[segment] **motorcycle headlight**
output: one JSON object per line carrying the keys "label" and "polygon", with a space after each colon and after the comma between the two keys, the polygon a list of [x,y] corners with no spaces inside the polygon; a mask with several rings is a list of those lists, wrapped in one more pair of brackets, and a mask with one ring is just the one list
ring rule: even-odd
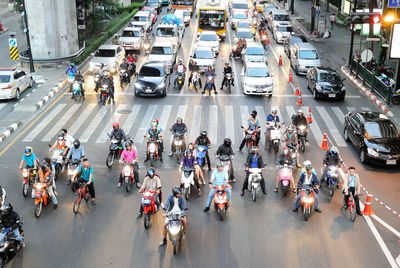
{"label": "motorcycle headlight", "polygon": [[198,148],[199,152],[203,152],[204,150],[204,148],[202,147],[200,147]]}
{"label": "motorcycle headlight", "polygon": [[145,50],[146,48],[147,50],[150,46],[150,44],[146,43],[144,45]]}
{"label": "motorcycle headlight", "polygon": [[262,35],[262,40],[264,40],[268,37],[266,35]]}
{"label": "motorcycle headlight", "polygon": [[212,76],[208,76],[207,79],[207,80],[212,81],[213,79],[213,77]]}
{"label": "motorcycle headlight", "polygon": [[232,48],[232,50],[236,50],[237,48],[237,46],[235,44]]}
{"label": "motorcycle headlight", "polygon": [[22,176],[24,177],[28,177],[28,172],[25,168],[22,172]]}
{"label": "motorcycle headlight", "polygon": [[337,171],[337,167],[331,167],[330,170],[332,172],[336,172]]}
{"label": "motorcycle headlight", "polygon": [[309,204],[307,203],[312,203],[313,199],[312,197],[304,197],[302,198],[303,202]]}
{"label": "motorcycle headlight", "polygon": [[292,158],[295,158],[296,157],[296,153],[293,153],[292,156]]}
{"label": "motorcycle headlight", "polygon": [[103,84],[102,87],[103,89],[107,89],[108,87],[108,85],[107,84]]}
{"label": "motorcycle headlight", "polygon": [[182,141],[175,141],[175,145],[179,145],[178,146],[182,144]]}
{"label": "motorcycle headlight", "polygon": [[54,157],[58,157],[60,155],[60,151],[54,151],[53,155]]}
{"label": "motorcycle headlight", "polygon": [[174,226],[172,227],[170,227],[169,230],[170,234],[175,236],[176,235],[179,233],[180,229],[178,227]]}
{"label": "motorcycle headlight", "polygon": [[137,88],[141,89],[142,88],[141,83],[140,85],[137,81],[134,85],[135,88]]}
{"label": "motorcycle headlight", "polygon": [[372,156],[377,157],[379,157],[379,153],[375,150],[370,148],[367,148],[367,153]]}
{"label": "motorcycle headlight", "polygon": [[158,86],[157,88],[160,89],[164,88],[166,86],[165,82],[163,82],[159,85]]}
{"label": "motorcycle headlight", "polygon": [[306,128],[306,126],[302,125],[300,127],[299,125],[299,130],[304,131]]}

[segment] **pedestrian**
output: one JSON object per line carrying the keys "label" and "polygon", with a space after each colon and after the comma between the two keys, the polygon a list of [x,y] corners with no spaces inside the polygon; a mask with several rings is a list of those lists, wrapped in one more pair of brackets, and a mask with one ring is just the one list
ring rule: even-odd
{"label": "pedestrian", "polygon": [[336,22],[336,17],[334,13],[332,13],[329,18],[330,23],[330,27],[332,31]]}
{"label": "pedestrian", "polygon": [[361,187],[360,180],[358,174],[356,174],[355,169],[354,167],[349,167],[348,172],[344,177],[343,179],[344,185],[343,184],[344,201],[344,205],[346,209],[348,206],[348,202],[350,194],[352,194],[353,195],[356,206],[356,211],[358,215],[362,215],[361,214],[359,203],[359,199],[358,196],[361,191]]}

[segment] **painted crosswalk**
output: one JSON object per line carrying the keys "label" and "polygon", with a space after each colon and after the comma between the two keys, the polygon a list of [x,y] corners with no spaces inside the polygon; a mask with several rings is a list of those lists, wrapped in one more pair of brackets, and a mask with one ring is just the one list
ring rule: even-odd
{"label": "painted crosswalk", "polygon": [[[171,126],[175,122],[177,117],[183,118],[188,127],[189,133],[187,137],[187,142],[193,142],[203,128],[207,133],[213,144],[220,144],[226,136],[230,138],[235,145],[242,140],[243,132],[240,126],[246,126],[251,111],[257,111],[257,117],[262,127],[262,133],[264,133],[266,116],[270,113],[271,106],[248,106],[244,105],[236,106],[231,104],[219,105],[213,103],[201,105],[183,104],[178,105],[166,104],[153,104],[149,105],[137,104],[120,104],[116,106],[99,106],[95,104],[84,105],[76,103],[72,105],[62,103],[57,105],[37,124],[35,128],[23,138],[23,142],[41,141],[46,143],[54,140],[58,131],[63,128],[67,128],[70,134],[84,143],[92,142],[99,143],[107,142],[107,135],[112,129],[112,124],[117,121],[123,130],[138,144],[143,143],[143,138],[152,120],[157,117],[168,135]],[[360,109],[366,111],[370,111],[370,107],[321,106],[317,106],[312,113],[313,121],[310,125],[310,130],[308,138],[309,143],[321,144],[324,131],[327,131],[328,135],[335,144],[340,147],[346,146],[342,133],[344,117],[349,112]],[[289,123],[292,115],[297,113],[298,106],[278,106],[278,113],[282,122]],[[301,106],[306,115],[309,107]],[[172,141],[165,137],[164,141],[167,145]]]}

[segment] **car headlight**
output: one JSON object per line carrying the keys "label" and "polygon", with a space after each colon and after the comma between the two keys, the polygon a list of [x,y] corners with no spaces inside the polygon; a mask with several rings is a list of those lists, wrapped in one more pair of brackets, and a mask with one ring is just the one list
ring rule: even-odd
{"label": "car headlight", "polygon": [[141,89],[142,88],[141,83],[140,85],[137,81],[134,85],[135,88],[137,88]]}
{"label": "car headlight", "polygon": [[370,148],[367,148],[367,153],[372,156],[377,157],[379,157],[379,153],[375,150]]}
{"label": "car headlight", "polygon": [[306,127],[305,125],[301,125],[300,127],[299,125],[299,129],[302,131],[303,131],[307,128]]}
{"label": "car headlight", "polygon": [[300,70],[301,69],[304,69],[306,67],[302,65],[299,65]]}
{"label": "car headlight", "polygon": [[316,89],[318,90],[322,90],[322,87],[318,84],[316,84]]}
{"label": "car headlight", "polygon": [[163,81],[162,83],[158,85],[157,89],[161,89],[165,87],[166,85],[165,81],[164,83]]}

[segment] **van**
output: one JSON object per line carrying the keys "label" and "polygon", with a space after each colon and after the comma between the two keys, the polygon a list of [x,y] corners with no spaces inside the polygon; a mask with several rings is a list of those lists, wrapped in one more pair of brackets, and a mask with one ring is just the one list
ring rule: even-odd
{"label": "van", "polygon": [[289,13],[283,10],[273,9],[275,10],[270,10],[270,14],[268,18],[268,27],[272,30],[278,23],[281,24],[291,24]]}
{"label": "van", "polygon": [[233,0],[230,7],[230,12],[232,16],[235,12],[244,12],[247,16],[249,8],[247,1],[248,0]]}
{"label": "van", "polygon": [[150,13],[147,11],[138,11],[134,16],[132,20],[131,21],[131,25],[134,27],[138,27],[142,28],[144,32],[151,32],[152,28],[152,21]]}
{"label": "van", "polygon": [[312,44],[308,43],[296,43],[293,48],[292,50],[290,59],[291,65],[297,74],[302,74],[306,75],[309,69],[313,67],[320,67],[321,63],[320,58],[316,49]]}

